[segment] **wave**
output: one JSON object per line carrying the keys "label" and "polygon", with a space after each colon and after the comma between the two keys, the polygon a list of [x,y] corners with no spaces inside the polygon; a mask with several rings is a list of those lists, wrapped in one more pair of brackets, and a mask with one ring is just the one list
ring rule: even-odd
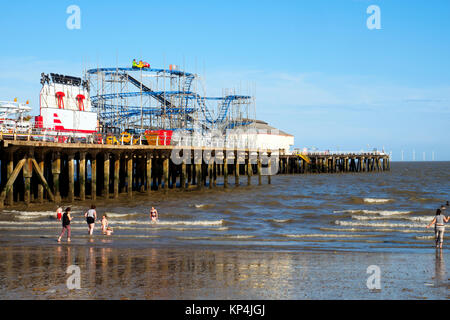
{"label": "wave", "polygon": [[432,236],[415,236],[414,238],[418,240],[431,240],[435,238],[435,237],[431,235]]}
{"label": "wave", "polygon": [[[126,213],[120,214],[122,213],[116,213],[106,212],[107,217],[110,218],[121,218],[135,216],[148,216],[148,213]],[[100,217],[101,219],[102,214],[97,213],[99,219]]]}
{"label": "wave", "polygon": [[281,236],[292,238],[359,238],[372,237],[376,237],[380,235],[368,235],[348,234],[285,234]]}
{"label": "wave", "polygon": [[408,211],[388,210],[371,210],[359,209],[355,209],[353,210],[349,210],[333,211],[333,213],[349,213],[353,214],[357,213],[370,214],[377,214],[383,216],[403,215],[412,213],[412,211]]}
{"label": "wave", "polygon": [[351,221],[342,221],[339,220],[335,221],[336,226],[337,225],[346,226],[350,226],[371,227],[381,227],[402,228],[409,228],[420,227],[424,227],[424,225],[423,224],[415,223],[402,223],[380,222],[363,222],[357,221],[359,222]]}
{"label": "wave", "polygon": [[255,238],[255,236],[253,235],[227,235],[229,236],[220,237],[220,239],[228,240],[231,239],[248,239]]}
{"label": "wave", "polygon": [[155,224],[160,225],[194,225],[203,226],[222,225],[224,222],[224,220],[207,220],[205,221],[159,221]]}
{"label": "wave", "polygon": [[[224,222],[224,220],[217,220],[195,221],[161,221],[161,220],[154,224],[157,225],[194,225],[203,226],[222,225]],[[7,221],[0,221],[0,226],[5,225],[14,225],[29,226],[27,225],[38,226],[53,225],[58,227],[62,224],[58,221],[35,221],[29,222]],[[143,226],[152,224],[150,221],[126,220],[114,220],[110,219],[109,222],[112,225],[143,225]],[[84,217],[83,220],[73,221],[72,220],[71,225],[75,225],[86,224]]]}
{"label": "wave", "polygon": [[445,202],[441,199],[431,198],[417,197],[410,197],[409,200],[411,201],[423,203],[438,203]]}
{"label": "wave", "polygon": [[206,209],[211,208],[215,206],[215,204],[197,204],[193,205],[195,208],[202,209]]}
{"label": "wave", "polygon": [[282,223],[288,223],[294,221],[291,219],[265,219],[263,220],[269,222]]}
{"label": "wave", "polygon": [[364,229],[360,228],[317,228],[322,231],[344,232],[374,232],[395,233],[428,233],[429,231],[425,229],[400,229],[378,228]]}
{"label": "wave", "polygon": [[365,198],[362,200],[366,203],[385,203],[392,202],[395,200],[391,199],[374,198]]}
{"label": "wave", "polygon": [[426,216],[413,216],[415,217],[407,216],[393,216],[395,217],[389,216],[367,216],[358,215],[350,217],[355,220],[386,220],[393,219],[402,220],[406,220],[418,222],[430,222],[432,221],[432,217]]}

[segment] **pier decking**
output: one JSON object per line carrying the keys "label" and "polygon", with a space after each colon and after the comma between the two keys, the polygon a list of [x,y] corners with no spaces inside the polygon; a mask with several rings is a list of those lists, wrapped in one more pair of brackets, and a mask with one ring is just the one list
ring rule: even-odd
{"label": "pier decking", "polygon": [[[150,194],[159,190],[166,192],[175,189],[184,190],[190,188],[217,188],[217,179],[221,176],[222,187],[227,188],[232,184],[238,187],[241,183],[241,176],[247,176],[246,183],[251,185],[253,176],[257,176],[257,184],[261,186],[264,177],[270,185],[273,174],[341,173],[354,172],[386,171],[390,169],[389,155],[374,153],[311,153],[307,155],[291,154],[279,154],[278,150],[231,149],[200,147],[182,147],[183,155],[178,161],[173,161],[174,146],[120,145],[46,142],[11,140],[0,140],[1,167],[0,174],[0,208],[20,204],[43,203],[47,201],[59,203],[63,200],[69,202],[101,199],[117,199],[122,196],[132,200],[134,193]],[[234,176],[234,181],[230,181],[230,176]]]}

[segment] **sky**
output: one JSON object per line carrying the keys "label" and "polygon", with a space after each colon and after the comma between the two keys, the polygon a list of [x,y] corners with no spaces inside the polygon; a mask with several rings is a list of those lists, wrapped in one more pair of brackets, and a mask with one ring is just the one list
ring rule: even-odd
{"label": "sky", "polygon": [[[450,1],[358,0],[260,1],[126,1],[74,0],[46,1],[1,1],[0,9],[0,100],[30,100],[37,115],[41,72],[82,76],[83,70],[98,67],[129,66],[133,58],[143,59],[156,68],[174,64],[201,76],[208,96],[221,96],[223,88],[241,89],[243,94],[250,93],[255,96],[257,118],[295,136],[295,147],[325,150],[354,151],[378,149],[391,152],[393,160],[412,160],[414,151],[416,160],[450,160],[450,140],[447,132],[450,118]],[[66,23],[71,15],[66,9],[73,4],[80,8],[80,29],[68,29]],[[366,11],[370,5],[378,5],[380,29],[369,29],[367,23],[374,13]]]}

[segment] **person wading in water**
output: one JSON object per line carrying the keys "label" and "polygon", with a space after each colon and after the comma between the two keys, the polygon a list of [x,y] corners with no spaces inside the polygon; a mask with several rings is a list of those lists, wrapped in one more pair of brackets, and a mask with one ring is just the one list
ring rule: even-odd
{"label": "person wading in water", "polygon": [[68,207],[62,216],[62,230],[60,235],[58,239],[58,242],[61,242],[61,239],[67,229],[67,241],[70,242],[71,240],[71,229],[70,224],[72,219],[73,219],[70,214],[71,209],[72,208]]}
{"label": "person wading in water", "polygon": [[97,218],[96,209],[95,211],[96,207],[95,205],[91,205],[91,208],[85,213],[86,221],[88,225],[88,231],[89,235],[92,235],[94,230],[95,222],[95,221]]}
{"label": "person wading in water", "polygon": [[442,214],[441,213],[441,209],[437,209],[436,214],[436,215],[430,224],[426,226],[426,228],[430,228],[434,223],[435,227],[435,234],[436,248],[441,248],[442,250],[443,244],[443,237],[445,230],[445,224],[450,220]]}

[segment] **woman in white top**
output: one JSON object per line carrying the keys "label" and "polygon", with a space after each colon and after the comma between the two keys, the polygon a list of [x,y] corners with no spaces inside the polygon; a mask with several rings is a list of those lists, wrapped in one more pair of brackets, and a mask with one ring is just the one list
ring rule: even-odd
{"label": "woman in white top", "polygon": [[443,237],[445,230],[445,225],[449,220],[450,219],[444,216],[446,215],[441,214],[441,209],[437,209],[436,214],[436,215],[433,220],[430,224],[425,227],[428,228],[435,224],[435,234],[436,248],[441,248],[442,250],[443,242]]}
{"label": "woman in white top", "polygon": [[88,226],[88,234],[92,236],[94,228],[95,224],[95,220],[97,219],[96,209],[95,211],[96,207],[95,205],[91,205],[91,207],[85,214],[86,219]]}

